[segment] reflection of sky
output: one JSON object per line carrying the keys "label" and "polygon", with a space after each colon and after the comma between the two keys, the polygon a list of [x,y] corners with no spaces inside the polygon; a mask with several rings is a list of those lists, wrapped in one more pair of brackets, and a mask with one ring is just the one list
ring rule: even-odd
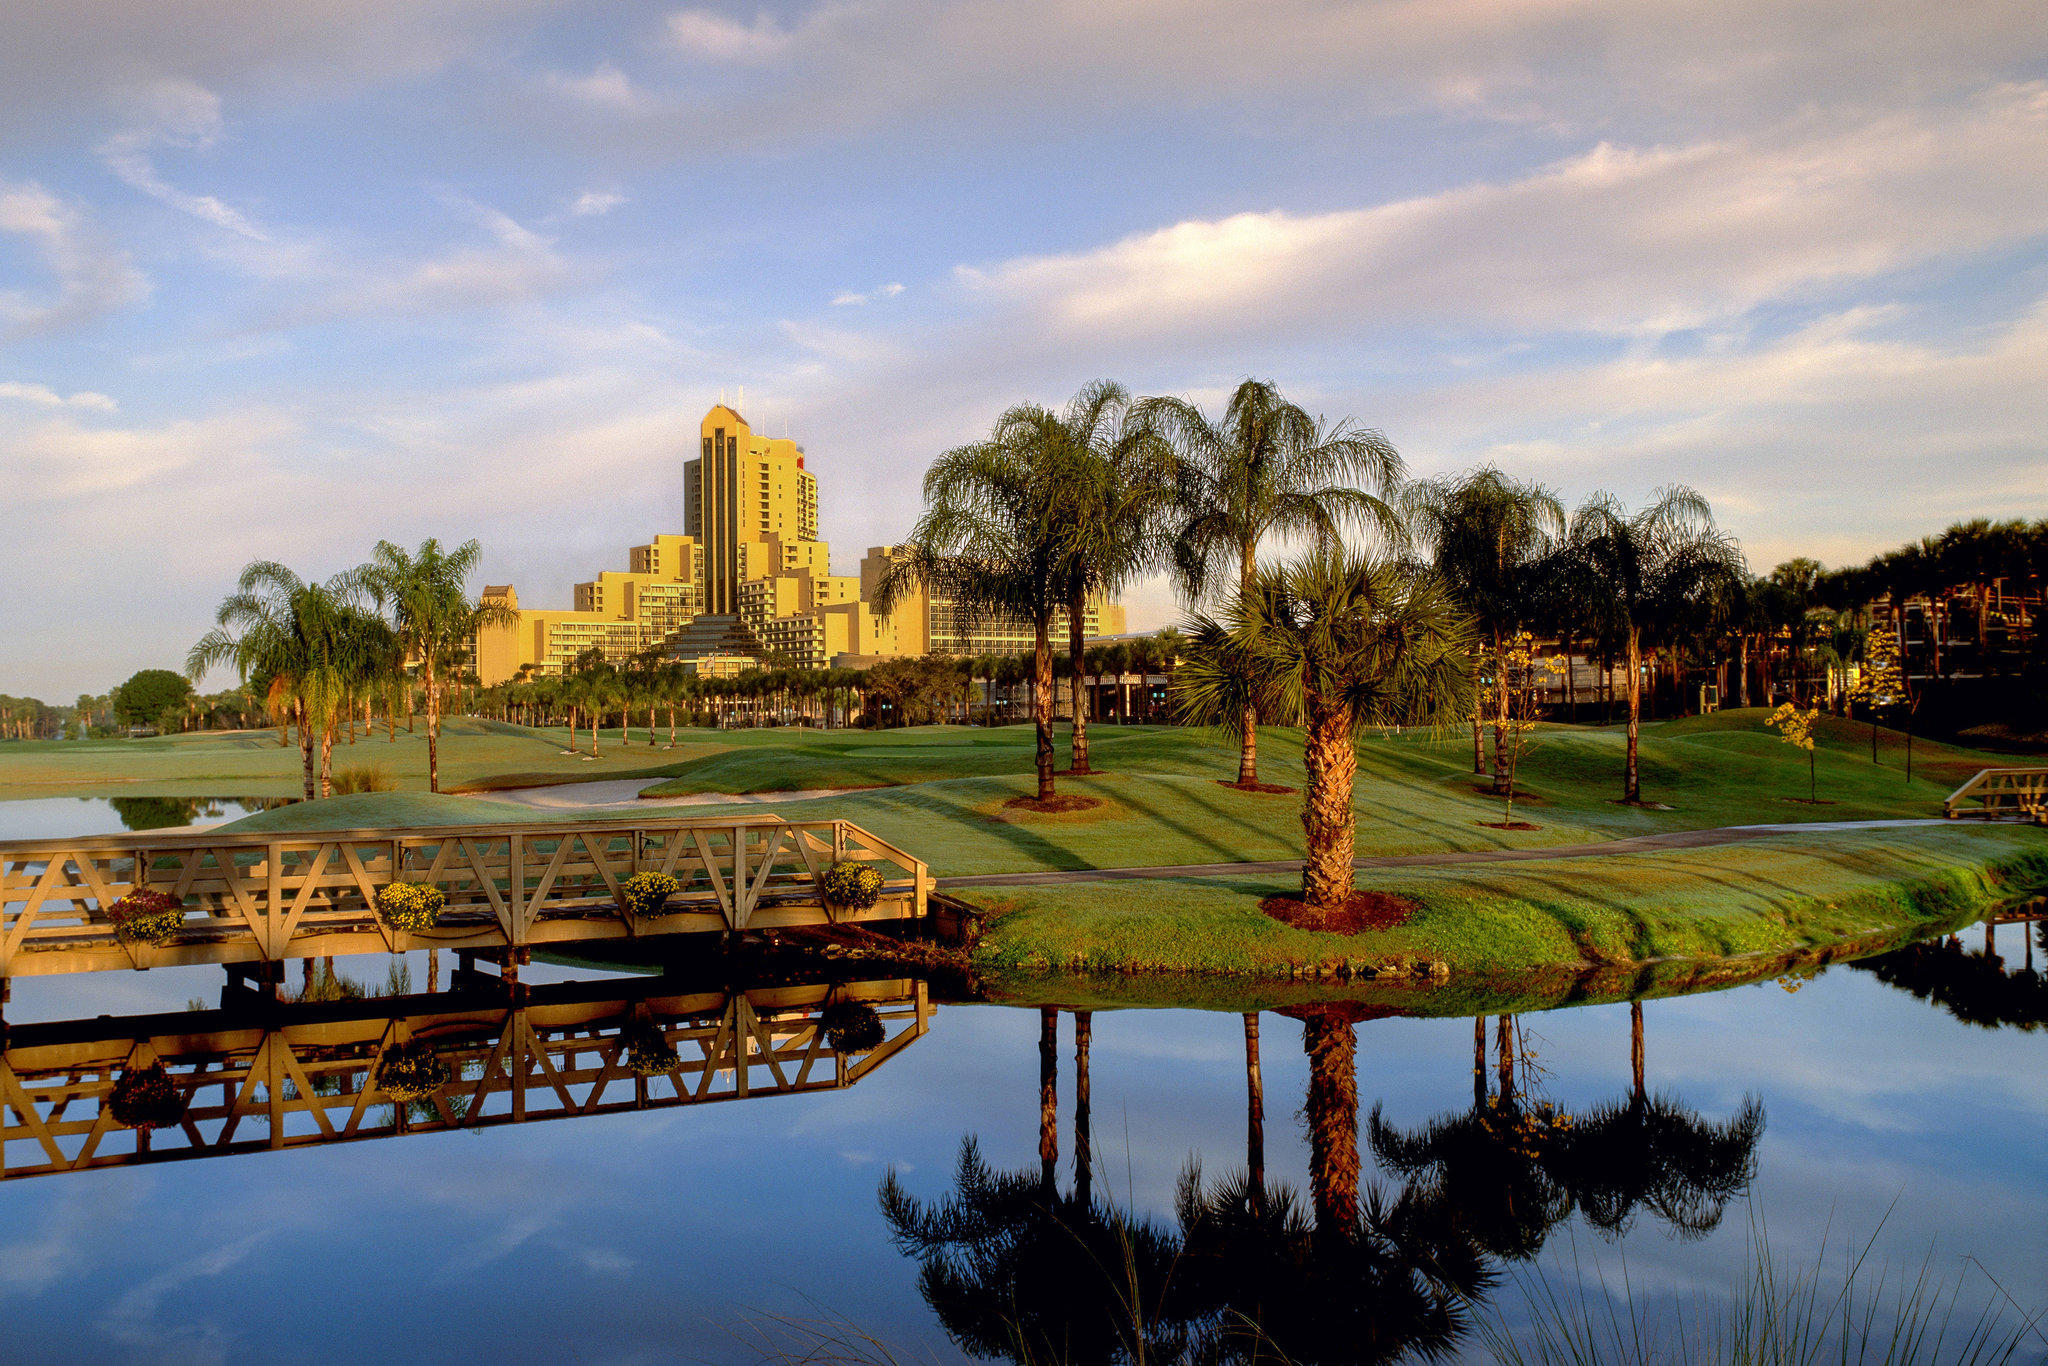
{"label": "reflection of sky", "polygon": [[[892,1251],[874,1203],[877,1181],[892,1163],[920,1197],[943,1195],[962,1136],[973,1133],[999,1167],[1036,1164],[1036,1012],[983,1007],[942,1009],[930,1034],[849,1091],[48,1178],[0,1187],[0,1298],[11,1358],[305,1359],[383,1355],[749,1360],[755,1353],[735,1332],[754,1314],[842,1314],[890,1342],[952,1355],[915,1294],[914,1267]],[[1756,1208],[1779,1257],[1810,1267],[1826,1234],[1837,1254],[1879,1230],[1880,1259],[1952,1273],[1973,1254],[2021,1292],[2048,1282],[2048,1180],[2035,1156],[2048,1089],[2039,1079],[2041,1036],[1971,1029],[1863,975],[1837,968],[1793,996],[1771,984],[1646,1005],[1649,1077],[1715,1120],[1755,1091],[1768,1109]],[[1191,1012],[1101,1012],[1095,1018],[1093,1094],[1099,1190],[1164,1219],[1180,1169],[1195,1154],[1217,1175],[1241,1163],[1244,1124],[1240,1018]],[[1392,1020],[1359,1026],[1360,1096],[1406,1126],[1470,1101],[1470,1023]],[[1627,1008],[1607,1006],[1525,1017],[1547,1093],[1572,1111],[1621,1095],[1627,1084]],[[1750,1213],[1736,1205],[1719,1232],[1696,1244],[1672,1242],[1646,1217],[1621,1248],[1638,1289],[1718,1290],[1740,1275]],[[1307,1077],[1294,1021],[1264,1017],[1270,1168],[1299,1186],[1307,1156],[1297,1116]],[[1547,1259],[1619,1268],[1618,1252],[1582,1230],[1554,1237]],[[1071,1156],[1071,1027],[1061,1032],[1063,1173]],[[109,974],[65,988],[78,994],[151,978]]]}

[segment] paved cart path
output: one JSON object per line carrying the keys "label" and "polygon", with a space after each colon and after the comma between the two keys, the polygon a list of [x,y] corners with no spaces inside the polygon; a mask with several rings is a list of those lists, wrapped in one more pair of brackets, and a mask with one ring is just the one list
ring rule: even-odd
{"label": "paved cart path", "polygon": [[[1354,860],[1359,868],[1407,868],[1610,856],[1726,845],[1786,833],[1828,833],[1902,827],[1938,826],[1950,823],[1939,818],[1773,824],[1723,827],[1619,838],[1600,842],[1521,849],[1501,849],[1368,857]],[[938,888],[1025,886],[1124,880],[1299,872],[1302,860],[1270,861],[951,876],[935,879]]]}

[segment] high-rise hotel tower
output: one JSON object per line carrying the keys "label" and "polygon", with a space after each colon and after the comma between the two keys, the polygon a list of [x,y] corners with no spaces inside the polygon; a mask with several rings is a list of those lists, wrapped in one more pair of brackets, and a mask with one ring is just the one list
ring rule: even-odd
{"label": "high-rise hotel tower", "polygon": [[741,584],[800,568],[827,574],[826,548],[818,539],[818,495],[816,478],[806,470],[804,452],[792,439],[757,437],[739,412],[722,404],[711,409],[701,424],[700,454],[684,465],[684,533],[699,545],[704,563],[704,612],[728,616],[741,612]]}

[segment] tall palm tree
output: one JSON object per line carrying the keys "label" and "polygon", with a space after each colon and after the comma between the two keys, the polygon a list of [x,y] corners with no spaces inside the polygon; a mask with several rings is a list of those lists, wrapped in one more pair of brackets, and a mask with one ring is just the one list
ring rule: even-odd
{"label": "tall palm tree", "polygon": [[1304,726],[1306,856],[1303,868],[1303,901],[1324,919],[1347,905],[1354,877],[1356,736],[1368,724],[1429,722],[1459,716],[1470,695],[1471,628],[1467,617],[1431,573],[1326,547],[1288,565],[1259,571],[1223,621],[1196,619],[1196,645],[1177,673],[1182,714],[1199,723],[1241,725],[1247,699],[1264,715]]}
{"label": "tall palm tree", "polygon": [[376,544],[371,562],[359,572],[360,581],[381,608],[387,609],[407,655],[419,662],[426,713],[430,792],[438,792],[438,750],[443,659],[451,652],[462,649],[480,630],[517,626],[518,612],[498,600],[470,600],[466,584],[476,568],[482,551],[474,539],[445,552],[436,538],[427,538],[414,553],[386,540]]}
{"label": "tall palm tree", "polygon": [[[1564,509],[1555,492],[1539,484],[1519,481],[1487,466],[1472,472],[1413,483],[1404,490],[1403,501],[1415,537],[1429,548],[1435,568],[1493,646],[1493,791],[1504,795],[1508,778],[1507,745],[1508,671],[1498,665],[1505,638],[1532,625],[1541,603],[1541,580],[1547,563],[1563,543],[1567,524]],[[1476,707],[1472,716],[1474,773],[1485,772],[1480,746],[1480,719]]]}
{"label": "tall palm tree", "polygon": [[953,602],[963,625],[1002,620],[1028,622],[1034,634],[1032,691],[1036,746],[1037,797],[1041,802],[1054,796],[1052,622],[1067,600],[1068,540],[1060,524],[1063,507],[1059,465],[1042,459],[1027,424],[998,428],[990,439],[946,452],[928,469],[924,481],[926,509],[900,553],[876,586],[875,611],[886,615],[913,589]]}
{"label": "tall palm tree", "polygon": [[1150,424],[1138,416],[1124,387],[1109,380],[1087,385],[1059,414],[1033,404],[1012,408],[998,421],[994,439],[1043,467],[1052,477],[1052,491],[1058,505],[1052,521],[1059,541],[1059,589],[1066,610],[1072,705],[1070,770],[1076,774],[1090,773],[1085,696],[1085,608],[1090,596],[1113,593],[1166,558],[1170,515],[1177,503],[1172,454]]}
{"label": "tall palm tree", "polygon": [[1647,506],[1629,514],[1608,494],[1596,494],[1574,513],[1570,534],[1594,568],[1619,631],[1626,643],[1628,710],[1624,803],[1640,804],[1639,748],[1643,647],[1669,647],[1677,625],[1701,615],[1704,600],[1728,600],[1730,583],[1744,574],[1744,559],[1734,540],[1716,526],[1707,500],[1689,487],[1673,486],[1660,490]]}
{"label": "tall palm tree", "polygon": [[389,629],[359,606],[360,586],[354,574],[342,574],[322,583],[307,583],[280,563],[259,560],[243,569],[236,592],[223,601],[216,614],[216,627],[188,651],[187,674],[196,682],[210,668],[231,662],[245,680],[254,673],[271,678],[271,706],[286,713],[299,730],[306,800],[330,793],[331,754],[336,724],[354,688],[375,670],[390,648]]}
{"label": "tall palm tree", "polygon": [[[1251,594],[1260,544],[1270,536],[1307,536],[1324,548],[1337,545],[1345,528],[1374,529],[1399,540],[1402,528],[1392,501],[1404,473],[1400,456],[1380,432],[1342,420],[1326,423],[1284,399],[1272,382],[1247,379],[1237,387],[1220,418],[1212,420],[1188,399],[1152,397],[1136,405],[1135,418],[1165,439],[1175,451],[1179,509],[1171,556],[1178,587],[1191,608],[1221,589],[1241,597]],[[1248,705],[1235,727],[1240,739],[1239,785],[1257,784],[1257,713]]]}

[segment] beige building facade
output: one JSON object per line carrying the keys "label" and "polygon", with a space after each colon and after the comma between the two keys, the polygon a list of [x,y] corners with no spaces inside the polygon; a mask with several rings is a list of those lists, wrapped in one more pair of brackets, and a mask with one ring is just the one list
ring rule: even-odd
{"label": "beige building facade", "polygon": [[[829,544],[819,539],[819,490],[803,449],[790,439],[758,436],[735,408],[720,403],[701,422],[696,455],[683,464],[683,534],[661,534],[629,550],[626,571],[605,571],[574,587],[573,611],[521,609],[512,585],[491,586],[485,594],[519,610],[519,625],[483,633],[475,648],[479,675],[486,687],[524,676],[561,675],[592,648],[614,666],[661,654],[707,673],[728,674],[768,659],[812,669],[907,655],[1013,653],[1033,648],[1029,624],[969,620],[954,604],[919,591],[906,596],[887,617],[872,608],[873,593],[898,548],[871,547],[855,575],[832,574]],[[1091,600],[1083,626],[1090,637],[1124,631],[1122,605]],[[1065,645],[1065,614],[1056,622],[1056,642]]]}

